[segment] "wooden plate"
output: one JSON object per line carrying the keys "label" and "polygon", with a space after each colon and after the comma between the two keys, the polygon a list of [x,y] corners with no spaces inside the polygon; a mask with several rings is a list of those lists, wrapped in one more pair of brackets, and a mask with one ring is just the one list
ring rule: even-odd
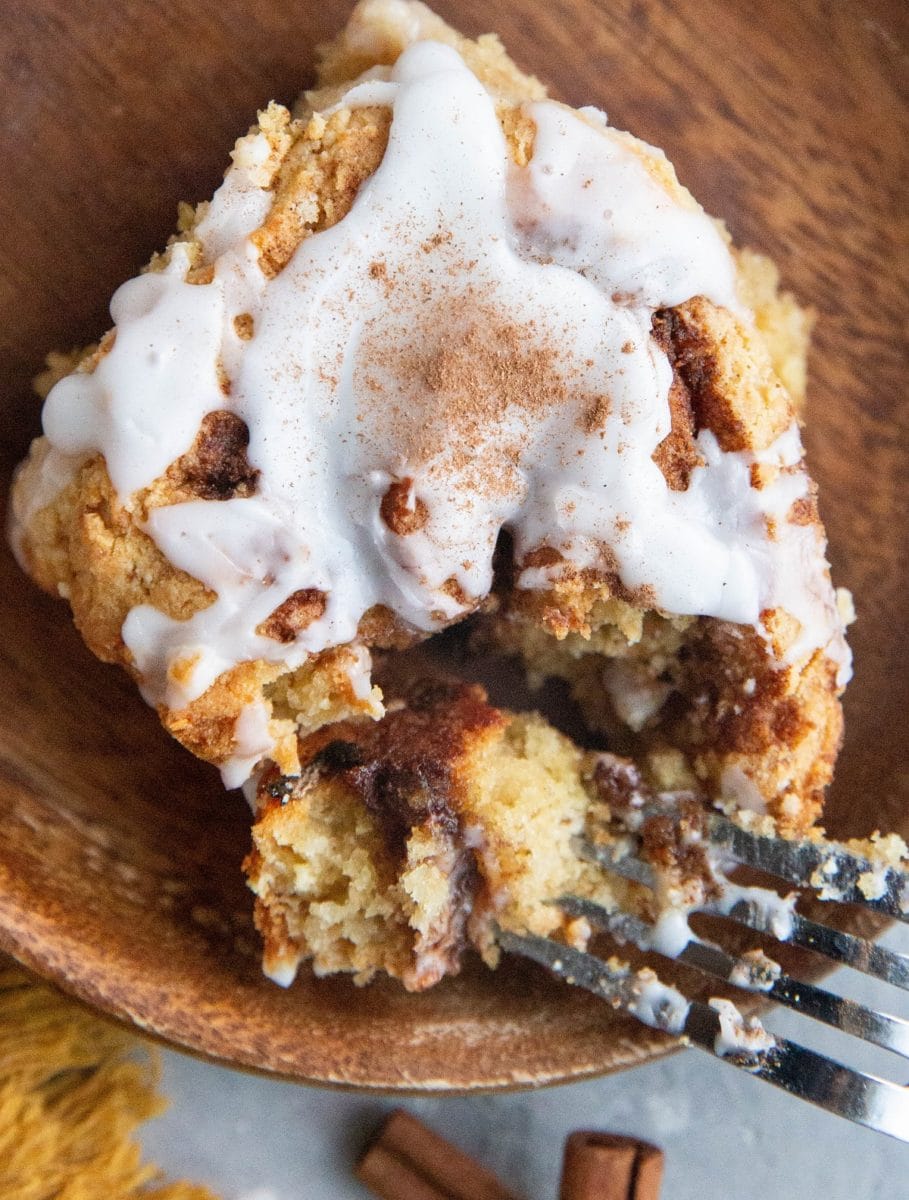
{"label": "wooden plate", "polygon": [[[358,991],[344,979],[304,979],[286,993],[261,977],[240,866],[249,821],[242,804],[224,796],[217,777],[169,741],[122,674],[92,660],[60,605],[38,594],[3,551],[0,570],[0,945],[84,1000],[187,1048],[233,1063],[314,1081],[376,1087],[459,1088],[539,1084],[622,1067],[660,1051],[661,1039],[517,963],[492,974],[479,967],[421,997],[382,983]],[[665,148],[698,198],[727,219],[736,238],[773,254],[792,288],[818,309],[808,438],[838,582],[854,589],[861,618],[852,636],[858,667],[847,701],[848,736],[829,810],[829,827],[839,834],[907,828],[907,549],[905,405],[901,394],[905,295],[897,251],[904,242],[906,8],[895,3],[766,0],[756,27],[751,6],[718,0],[618,0],[609,7],[564,0],[517,0],[502,8],[474,0],[438,0],[441,13],[473,34],[495,21],[518,62],[542,75],[566,101],[604,105],[613,120]],[[8,472],[38,428],[38,407],[27,386],[47,349],[91,341],[105,328],[108,296],[167,238],[178,199],[205,197],[218,182],[233,138],[271,96],[288,101],[310,77],[313,45],[337,31],[349,6],[329,0],[175,0],[174,4],[34,1],[8,10],[0,29],[3,88],[0,280],[1,456]]]}

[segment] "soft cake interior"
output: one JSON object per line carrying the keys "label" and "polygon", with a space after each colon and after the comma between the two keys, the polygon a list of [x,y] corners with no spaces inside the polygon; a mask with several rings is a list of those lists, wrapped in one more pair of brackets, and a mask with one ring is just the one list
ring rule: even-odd
{"label": "soft cake interior", "polygon": [[609,821],[610,806],[626,803],[628,780],[643,787],[633,767],[607,755],[583,751],[536,713],[515,714],[491,705],[480,685],[437,680],[411,683],[380,722],[358,719],[329,726],[300,742],[301,774],[291,780],[269,771],[260,781],[253,850],[245,865],[257,899],[256,920],[265,942],[265,970],[279,982],[290,982],[302,958],[311,958],[315,972],[351,971],[361,983],[381,970],[401,979],[410,990],[420,990],[457,971],[467,947],[477,948],[492,966],[498,960],[492,924],[584,943],[590,932],[583,920],[572,920],[546,900],[570,893],[594,898],[612,907],[618,894],[628,904],[635,902],[633,885],[612,885],[575,855],[572,839]]}

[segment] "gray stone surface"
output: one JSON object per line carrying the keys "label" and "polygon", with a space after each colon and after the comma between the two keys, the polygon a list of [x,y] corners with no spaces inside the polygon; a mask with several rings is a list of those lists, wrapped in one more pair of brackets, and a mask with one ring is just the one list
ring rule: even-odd
{"label": "gray stone surface", "polygon": [[[167,1169],[211,1184],[228,1200],[363,1200],[369,1194],[353,1180],[349,1169],[361,1144],[387,1111],[401,1103],[493,1169],[526,1200],[555,1200],[563,1137],[575,1127],[592,1127],[630,1133],[657,1142],[667,1153],[664,1200],[896,1200],[909,1194],[909,1147],[829,1116],[697,1051],[690,1050],[618,1075],[565,1087],[507,1095],[403,1100],[308,1088],[232,1072],[167,1052],[164,1085],[173,1102],[169,1112],[145,1128],[145,1148]],[[855,1055],[841,1038],[787,1013],[775,1012],[766,1023],[777,1032],[806,1041],[814,1047],[904,1083],[909,1076],[905,1061],[873,1048]],[[909,1015],[906,994],[841,971],[827,985],[903,1015]],[[888,933],[887,944],[909,952],[909,929]]]}

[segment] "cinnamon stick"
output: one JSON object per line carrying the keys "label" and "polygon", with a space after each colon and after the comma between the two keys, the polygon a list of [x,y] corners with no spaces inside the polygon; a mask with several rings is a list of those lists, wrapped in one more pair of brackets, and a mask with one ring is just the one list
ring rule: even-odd
{"label": "cinnamon stick", "polygon": [[659,1200],[663,1170],[663,1152],[654,1145],[629,1137],[593,1131],[577,1131],[566,1140],[559,1200]]}
{"label": "cinnamon stick", "polygon": [[518,1200],[491,1173],[404,1110],[396,1110],[388,1118],[377,1137],[367,1148],[356,1168],[357,1177],[377,1195],[387,1200]]}

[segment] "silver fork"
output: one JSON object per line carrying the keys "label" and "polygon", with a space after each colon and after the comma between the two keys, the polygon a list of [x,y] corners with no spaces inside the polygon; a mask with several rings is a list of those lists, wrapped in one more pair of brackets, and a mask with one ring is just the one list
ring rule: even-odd
{"label": "silver fork", "polygon": [[[629,913],[609,910],[581,896],[564,896],[552,901],[571,916],[583,918],[621,943],[629,943],[748,991],[759,992],[814,1019],[909,1058],[909,1021],[885,1014],[790,977],[761,950],[738,956],[696,936],[686,922],[691,911],[726,919],[780,941],[802,946],[909,991],[909,956],[808,919],[794,910],[798,894],[781,897],[769,888],[739,885],[727,873],[742,863],[797,885],[818,899],[857,904],[891,918],[909,923],[909,873],[871,863],[838,844],[757,836],[717,813],[705,818],[704,841],[715,885],[709,898],[681,910],[682,926],[676,918],[671,936]],[[555,940],[498,929],[498,942],[504,950],[536,961],[567,982],[588,990],[651,1027],[661,1030],[835,1114],[909,1143],[909,1087],[858,1071],[765,1030],[756,1018],[744,1018],[728,999],[691,1000],[647,967],[636,969],[611,957],[608,962]],[[639,830],[650,814],[667,815],[665,804],[638,811],[632,828],[625,827],[619,849],[578,838],[575,847],[581,858],[657,891],[661,873],[640,857]]]}

